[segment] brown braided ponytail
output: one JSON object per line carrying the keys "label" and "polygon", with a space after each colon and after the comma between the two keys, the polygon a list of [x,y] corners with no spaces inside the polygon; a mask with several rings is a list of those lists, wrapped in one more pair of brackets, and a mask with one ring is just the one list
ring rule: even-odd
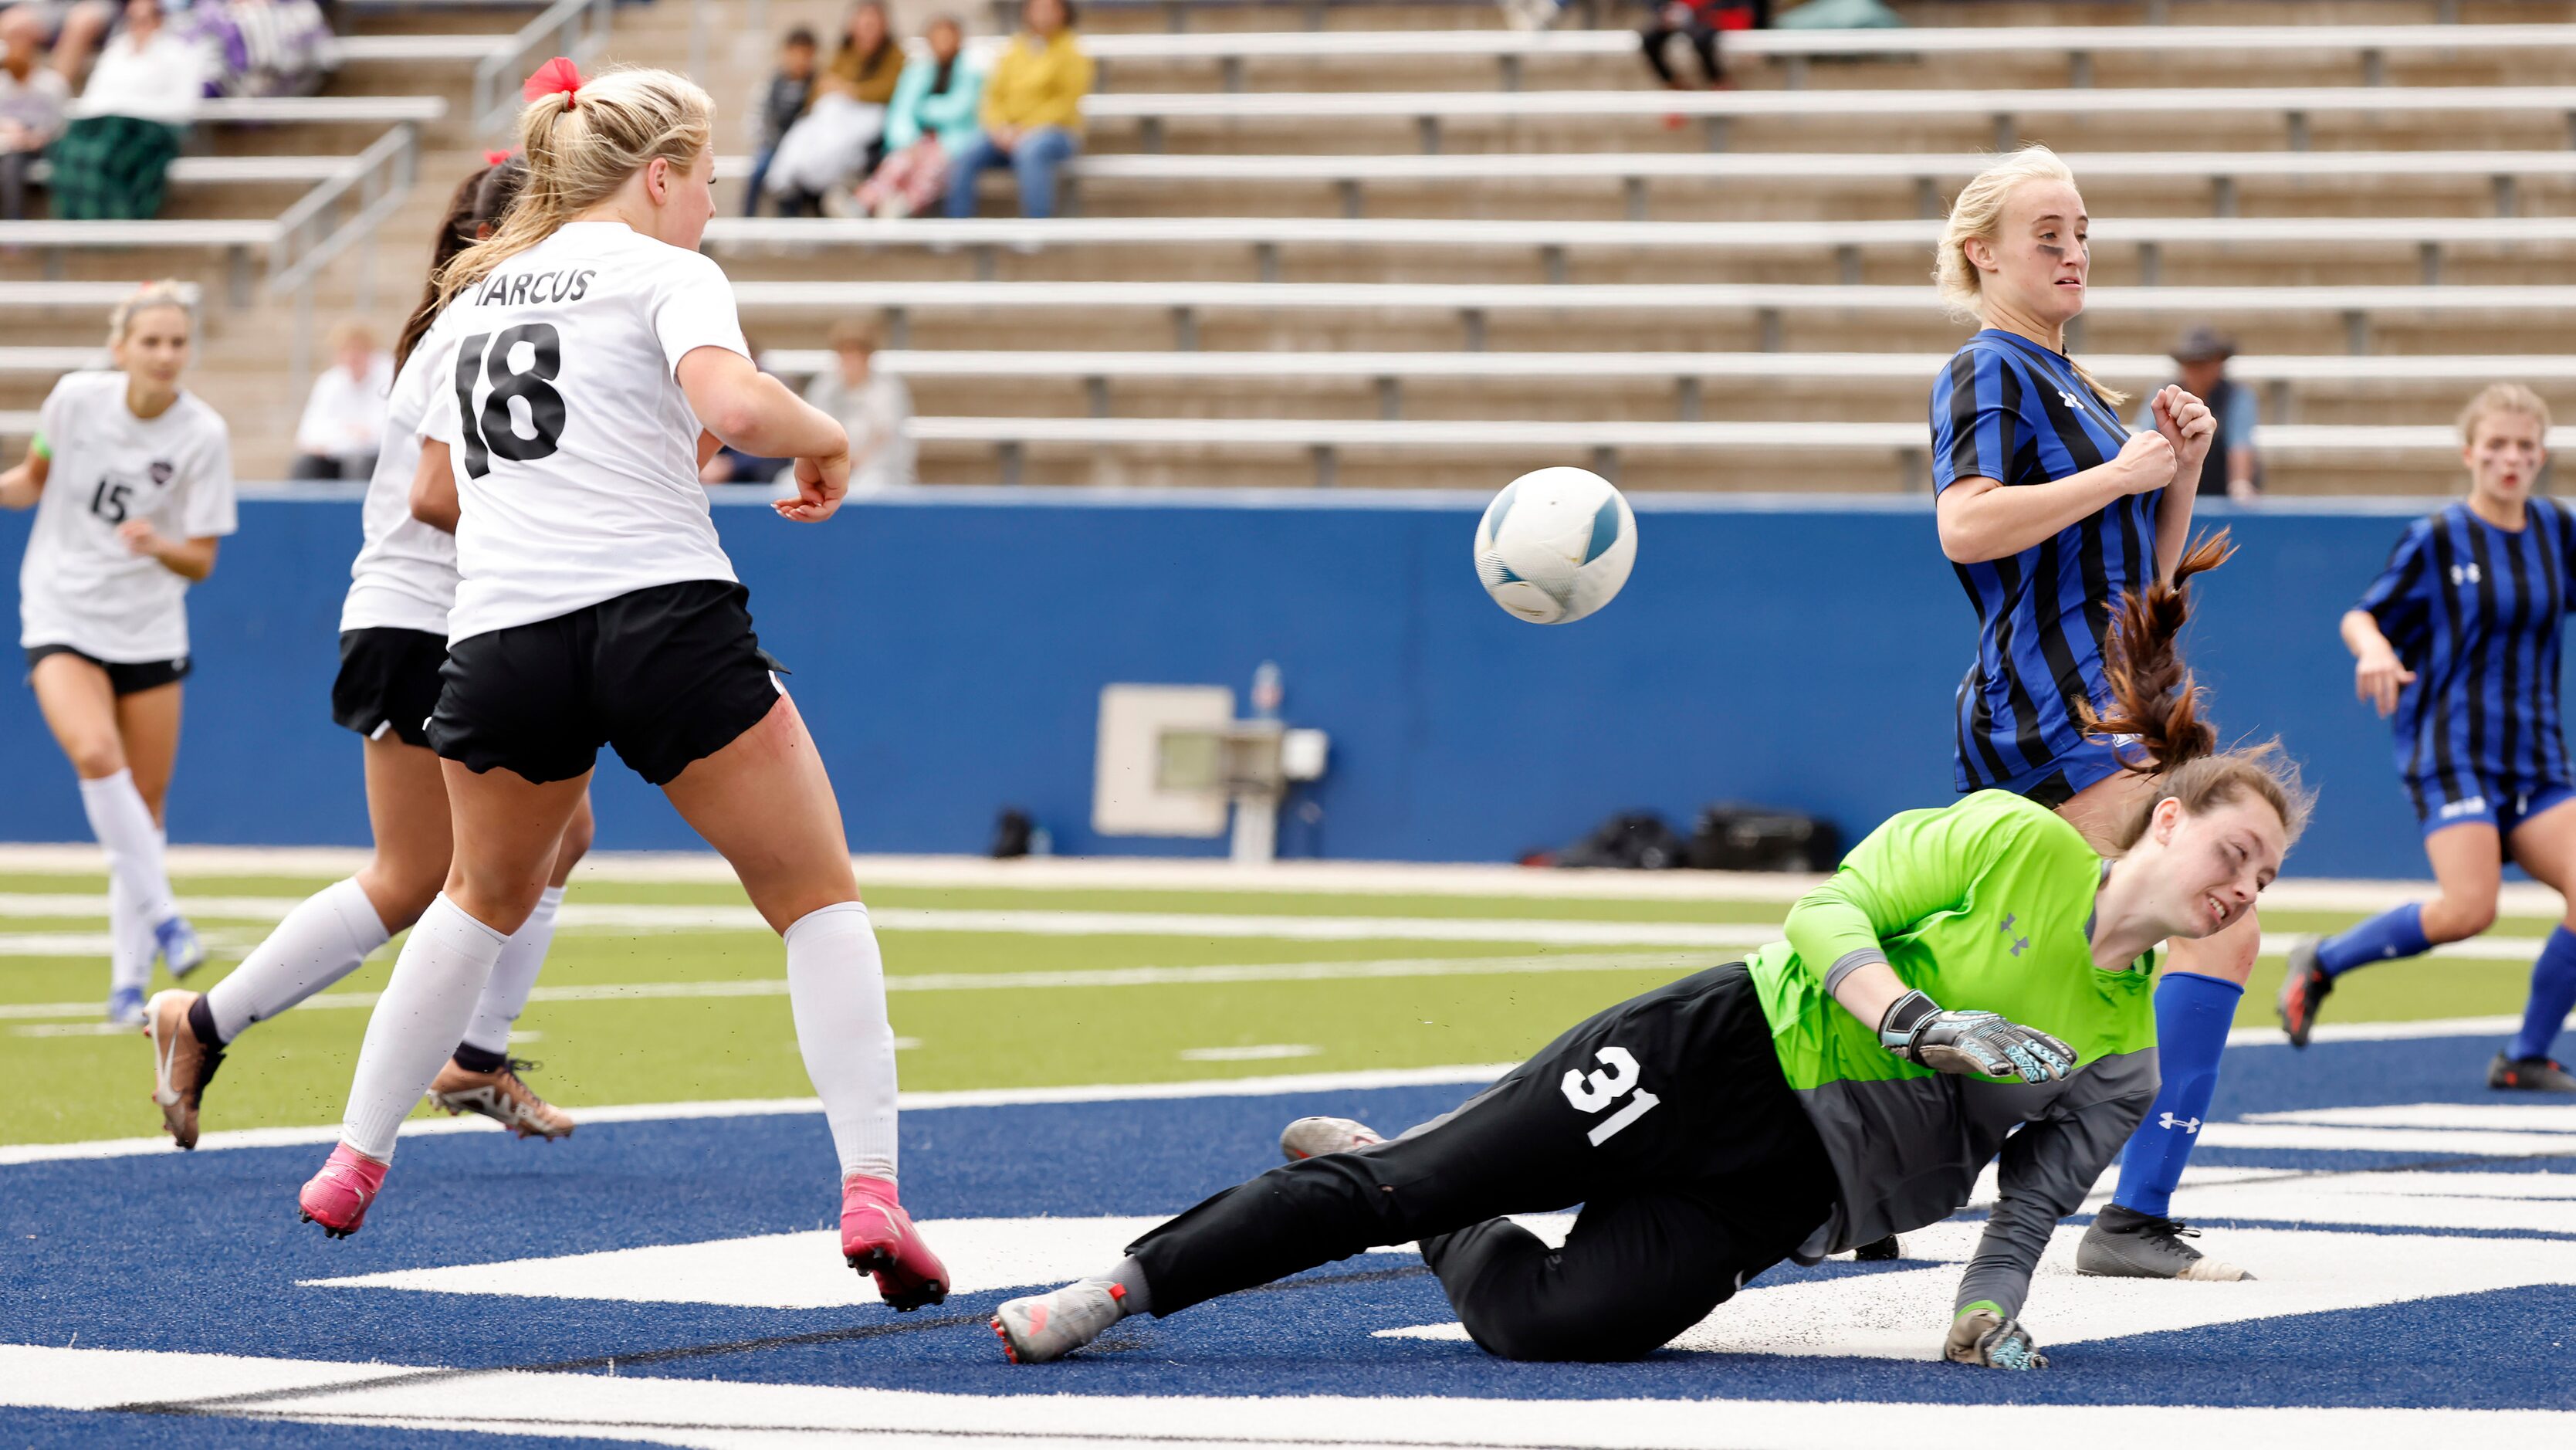
{"label": "brown braided ponytail", "polygon": [[2144,835],[2154,810],[2165,799],[2178,799],[2190,815],[2253,794],[2274,808],[2293,843],[2304,828],[2314,800],[2276,740],[2222,752],[2216,727],[2205,713],[2206,698],[2182,659],[2178,639],[2191,614],[2189,580],[2226,562],[2236,552],[2226,530],[2196,539],[2178,562],[2170,582],[2160,580],[2124,594],[2116,606],[2103,666],[2112,701],[2107,714],[2082,701],[2079,718],[2089,736],[2122,737],[2121,768],[2153,782],[2132,818],[2120,827],[2114,842],[2124,851]]}

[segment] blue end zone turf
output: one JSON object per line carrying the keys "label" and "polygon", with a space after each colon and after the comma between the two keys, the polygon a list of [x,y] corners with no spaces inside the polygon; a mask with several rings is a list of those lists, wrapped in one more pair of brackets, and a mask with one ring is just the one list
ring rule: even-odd
{"label": "blue end zone turf", "polygon": [[[1004,1291],[959,1294],[944,1306],[901,1317],[879,1306],[778,1309],[297,1285],[303,1280],[814,1230],[832,1224],[831,1145],[819,1115],[593,1123],[556,1146],[478,1134],[410,1138],[364,1232],[340,1243],[295,1220],[294,1189],[325,1155],[317,1146],[39,1162],[0,1169],[0,1343],[448,1366],[549,1368],[632,1375],[1004,1395],[1357,1395],[1591,1399],[1680,1398],[2275,1406],[2279,1405],[2576,1408],[2576,1287],[2552,1283],[2050,1346],[2051,1373],[2015,1377],[1887,1358],[1668,1352],[1631,1365],[1506,1364],[1459,1340],[1371,1336],[1455,1318],[1418,1259],[1370,1255],[1163,1320],[1129,1320],[1082,1357],[1040,1371],[1003,1364],[983,1320]],[[1351,1115],[1390,1131],[1449,1109],[1466,1090],[1450,1087],[913,1111],[904,1118],[904,1198],[921,1219],[1168,1214],[1272,1165],[1279,1124],[1306,1112]],[[2213,1121],[2295,1109],[2517,1102],[2479,1086],[2491,1041],[2438,1038],[2231,1051]],[[89,1443],[162,1429],[193,1445],[316,1444],[325,1431],[292,1425],[0,1410],[11,1443]],[[2260,1150],[2209,1145],[2198,1164],[2354,1175],[2383,1169],[2572,1172],[2576,1159],[2333,1149]],[[1924,1268],[1903,1262],[1776,1267],[1758,1285]],[[2576,1199],[2559,1228],[2480,1231],[2499,1243],[2576,1240]]]}

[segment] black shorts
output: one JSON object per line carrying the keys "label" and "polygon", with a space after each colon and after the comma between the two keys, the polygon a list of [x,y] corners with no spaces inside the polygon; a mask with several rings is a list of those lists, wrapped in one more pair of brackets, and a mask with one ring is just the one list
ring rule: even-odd
{"label": "black shorts", "polygon": [[132,663],[120,663],[103,661],[71,646],[62,644],[46,644],[26,648],[26,655],[31,681],[33,668],[43,659],[56,655],[70,655],[96,665],[107,673],[113,694],[121,697],[180,682],[192,672],[192,662],[186,655],[167,660]]}
{"label": "black shorts", "polygon": [[743,585],[718,581],[691,581],[637,590],[550,620],[479,634],[453,643],[441,671],[442,687],[426,734],[430,748],[478,773],[502,767],[536,784],[571,779],[593,768],[598,747],[606,743],[649,784],[665,785],[693,762],[718,751],[765,718],[785,692],[774,676],[784,670],[758,646]]}
{"label": "black shorts", "polygon": [[344,631],[340,636],[340,667],[331,691],[333,722],[373,740],[390,736],[412,746],[427,747],[427,721],[435,708],[441,688],[440,670],[447,654],[444,635],[397,627],[375,627]]}

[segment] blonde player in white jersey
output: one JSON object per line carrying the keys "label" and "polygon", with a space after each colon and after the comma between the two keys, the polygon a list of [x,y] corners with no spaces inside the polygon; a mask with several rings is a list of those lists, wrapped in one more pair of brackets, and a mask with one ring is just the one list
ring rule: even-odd
{"label": "blonde player in white jersey", "polygon": [[719,543],[696,472],[706,435],[755,455],[794,458],[798,495],[773,505],[789,521],[822,522],[847,492],[848,441],[840,425],[753,367],[723,271],[695,250],[712,209],[712,102],[690,81],[662,70],[618,69],[586,83],[561,59],[531,78],[519,139],[532,174],[496,236],[462,253],[441,277],[447,305],[426,342],[452,384],[431,415],[414,512],[442,514],[454,490],[461,573],[440,697],[427,736],[444,761],[457,848],[446,888],[412,931],[367,1030],[339,1145],[299,1196],[302,1212],[336,1236],[356,1231],[382,1184],[398,1126],[457,1042],[505,940],[531,912],[603,742],[648,781],[733,865],[755,907],[784,938],[791,1015],[840,1160],[843,1253],[898,1310],[941,1301],[948,1277],[897,1201],[894,1053],[878,944],[855,884],[835,795],[802,720],[756,640],[743,589]]}
{"label": "blonde player in white jersey", "polygon": [[[275,1017],[355,971],[369,954],[417,920],[446,880],[452,847],[446,789],[438,756],[426,745],[426,722],[436,703],[458,575],[451,527],[414,519],[409,498],[421,450],[418,427],[448,380],[419,342],[438,312],[437,272],[459,252],[490,233],[526,179],[524,164],[504,159],[469,176],[455,192],[434,245],[429,282],[402,334],[385,438],[363,505],[363,535],[341,621],[341,664],[332,695],[334,721],[361,736],[374,855],[363,869],[300,903],[242,963],[207,992],[165,990],[147,1003],[146,1030],[154,1040],[154,1097],[179,1148],[195,1147],[203,1096],[228,1048],[251,1024]],[[587,802],[573,816],[538,905],[506,945],[462,1039],[429,1088],[431,1100],[451,1113],[471,1111],[497,1120],[521,1137],[563,1138],[573,1130],[573,1118],[526,1087],[507,1041],[549,947],[564,881],[591,839]]]}
{"label": "blonde player in white jersey", "polygon": [[108,332],[114,369],[63,376],[41,408],[40,430],[25,460],[0,475],[0,507],[38,510],[19,575],[22,640],[39,709],[78,777],[85,813],[108,861],[112,952],[108,1019],[127,1026],[144,1020],[144,989],[156,955],[179,977],[203,964],[205,951],[179,909],[165,871],[163,813],[177,750],[184,679],[190,668],[185,592],[214,569],[220,539],[237,528],[228,431],[222,418],[178,383],[190,358],[193,320],[187,299],[174,282],[141,288],[115,307]]}

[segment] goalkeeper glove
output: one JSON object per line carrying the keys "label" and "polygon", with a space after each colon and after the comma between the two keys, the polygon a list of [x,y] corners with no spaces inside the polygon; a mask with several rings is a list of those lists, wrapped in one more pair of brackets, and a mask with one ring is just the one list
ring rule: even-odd
{"label": "goalkeeper glove", "polygon": [[1945,1340],[1944,1355],[1949,1361],[1985,1367],[2018,1370],[2047,1369],[2049,1362],[2017,1319],[2004,1317],[1997,1306],[1987,1301],[1979,1301],[1958,1312]]}
{"label": "goalkeeper glove", "polygon": [[2061,1080],[2073,1072],[2077,1061],[2075,1051],[2049,1034],[2011,1022],[1997,1013],[1975,1010],[1946,1011],[1918,989],[1892,1003],[1879,1026],[1880,1043],[1899,1057],[1936,1071],[2020,1080],[2032,1084]]}

